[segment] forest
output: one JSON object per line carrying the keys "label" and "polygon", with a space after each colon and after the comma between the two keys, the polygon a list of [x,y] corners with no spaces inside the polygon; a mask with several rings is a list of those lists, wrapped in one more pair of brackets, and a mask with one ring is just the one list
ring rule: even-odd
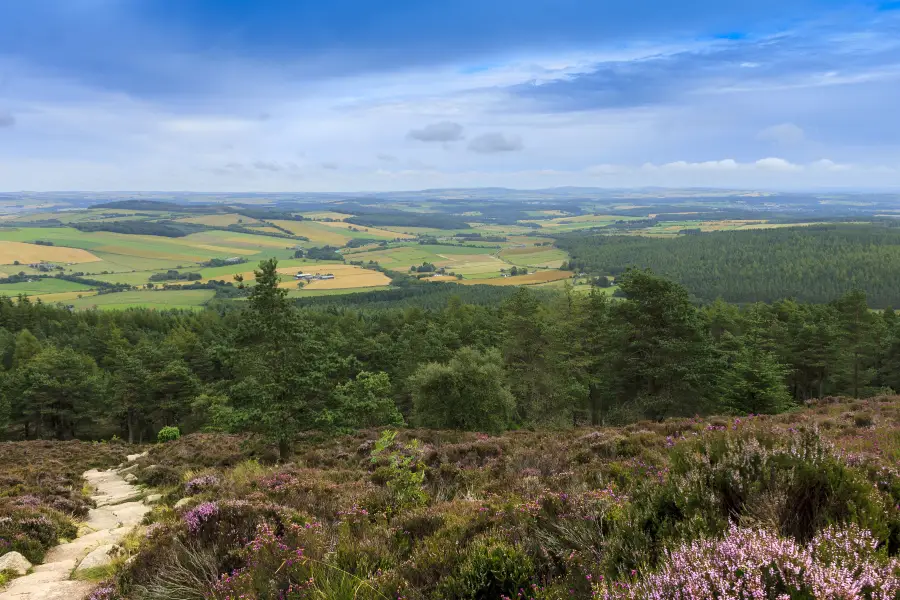
{"label": "forest", "polygon": [[900,388],[900,327],[895,312],[871,313],[863,293],[854,291],[828,304],[805,304],[790,300],[740,307],[720,301],[697,308],[683,286],[643,270],[630,270],[617,278],[622,300],[600,294],[538,294],[523,288],[497,295],[485,305],[466,303],[451,293],[435,308],[327,304],[296,307],[277,286],[276,260],[263,261],[246,303],[197,313],[170,311],[74,312],[24,300],[0,300],[0,422],[8,439],[120,437],[136,442],[151,439],[162,426],[177,426],[186,432],[206,429],[255,432],[280,444],[286,454],[293,439],[307,431],[343,431],[388,424],[495,432],[532,426],[569,427],[703,414],[779,413],[814,397],[837,395],[863,397]]}
{"label": "forest", "polygon": [[874,224],[861,225],[832,224],[787,228],[713,232],[661,239],[639,236],[608,236],[577,233],[560,236],[556,243],[573,257],[563,268],[600,275],[618,275],[630,267],[649,268],[684,285],[697,300],[708,302],[721,298],[736,303],[771,302],[785,298],[793,298],[802,302],[828,302],[854,289],[865,291],[871,308],[884,308],[900,305],[900,228]]}

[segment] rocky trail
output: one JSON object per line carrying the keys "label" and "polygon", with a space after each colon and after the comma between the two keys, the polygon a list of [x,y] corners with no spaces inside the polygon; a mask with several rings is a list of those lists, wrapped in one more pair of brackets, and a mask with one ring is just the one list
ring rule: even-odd
{"label": "rocky trail", "polygon": [[[97,507],[90,510],[86,520],[79,524],[79,536],[71,541],[54,547],[47,553],[44,563],[33,567],[30,573],[15,579],[4,589],[0,591],[0,600],[83,600],[96,587],[96,583],[77,579],[79,572],[107,565],[113,560],[117,545],[139,523],[151,507],[143,499],[144,493],[126,480],[129,468],[105,471],[91,470],[84,473],[84,477],[93,491],[92,495]],[[127,458],[132,461],[141,455],[132,455]],[[27,561],[22,567],[27,568]]]}

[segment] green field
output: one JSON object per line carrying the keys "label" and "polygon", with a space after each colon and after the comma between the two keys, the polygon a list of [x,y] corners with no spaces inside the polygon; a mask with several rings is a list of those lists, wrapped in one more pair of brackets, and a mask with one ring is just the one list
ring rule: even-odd
{"label": "green field", "polygon": [[67,281],[53,278],[46,279],[37,279],[32,282],[4,283],[0,279],[0,295],[11,296],[16,296],[21,294],[30,295],[36,295],[56,293],[86,291],[91,289],[90,287],[82,284]]}
{"label": "green field", "polygon": [[123,309],[138,307],[143,307],[161,309],[196,309],[201,307],[211,300],[216,293],[212,290],[164,290],[160,291],[134,291],[105,294],[72,300],[68,303],[81,310],[96,308],[103,310]]}

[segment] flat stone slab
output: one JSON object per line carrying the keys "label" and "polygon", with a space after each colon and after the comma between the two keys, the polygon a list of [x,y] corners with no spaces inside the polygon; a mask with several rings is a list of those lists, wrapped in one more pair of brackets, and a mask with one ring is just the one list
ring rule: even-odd
{"label": "flat stone slab", "polygon": [[52,581],[40,582],[31,580],[31,575],[14,580],[7,590],[0,594],[0,598],[4,600],[83,600],[88,597],[95,584],[81,581]]}
{"label": "flat stone slab", "polygon": [[42,573],[47,572],[62,573],[63,575],[62,579],[67,579],[70,572],[77,566],[77,559],[69,559],[50,563],[46,563],[34,567],[32,571],[34,573]]}
{"label": "flat stone slab", "polygon": [[98,547],[93,550],[86,556],[82,560],[76,569],[76,573],[92,568],[101,567],[111,564],[114,559],[114,550],[116,546],[113,544],[107,544]]}
{"label": "flat stone slab", "polygon": [[29,574],[13,580],[0,594],[0,600],[85,600],[96,585],[90,582],[69,580],[71,573],[77,567],[83,569],[109,564],[112,559],[108,554],[142,519],[151,508],[139,500],[143,494],[134,486],[130,485],[115,471],[90,470],[83,475],[94,491],[93,498],[99,507],[88,512],[88,518],[79,528],[81,535],[74,540],[50,549],[43,564],[35,566]]}

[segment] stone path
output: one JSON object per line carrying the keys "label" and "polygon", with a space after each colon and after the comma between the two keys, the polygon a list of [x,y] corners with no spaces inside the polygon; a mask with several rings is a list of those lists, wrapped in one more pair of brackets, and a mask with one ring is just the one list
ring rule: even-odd
{"label": "stone path", "polygon": [[[56,546],[47,553],[44,564],[35,566],[31,573],[13,580],[7,588],[0,592],[0,600],[84,600],[97,584],[84,581],[72,580],[71,576],[78,567],[87,568],[108,563],[108,552],[134,528],[151,508],[141,501],[142,493],[133,485],[125,481],[121,473],[115,470],[103,471],[91,470],[83,475],[94,491],[92,496],[98,508],[90,510],[86,520],[79,527],[79,537],[70,542]],[[133,460],[139,456],[132,455],[128,460]]]}

